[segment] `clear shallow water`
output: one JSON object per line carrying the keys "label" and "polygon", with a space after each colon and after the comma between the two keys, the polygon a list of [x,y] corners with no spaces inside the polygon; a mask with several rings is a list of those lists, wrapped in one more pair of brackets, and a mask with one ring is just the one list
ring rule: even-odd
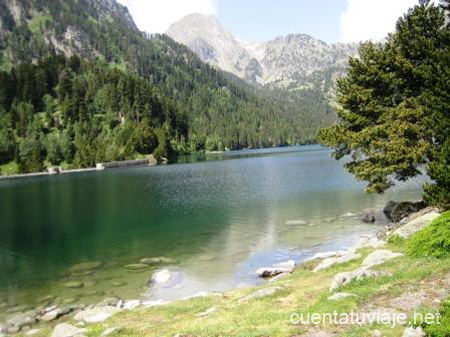
{"label": "clear shallow water", "polygon": [[[51,295],[56,303],[74,299],[83,303],[95,302],[113,294],[126,298],[180,298],[201,291],[219,291],[259,282],[253,272],[260,267],[292,259],[299,261],[319,251],[342,248],[351,245],[363,234],[375,232],[379,227],[362,223],[357,215],[368,210],[382,208],[388,200],[415,200],[420,198],[420,180],[397,186],[385,195],[365,195],[364,184],[356,182],[342,167],[343,163],[330,158],[330,151],[316,146],[304,147],[250,151],[182,157],[179,164],[154,167],[140,167],[52,177],[0,182],[0,314],[14,310],[14,306],[25,304],[35,305],[40,298]],[[178,283],[169,288],[148,288],[147,283],[155,269],[132,273],[123,266],[138,262],[141,258],[160,256],[176,259],[179,263],[167,267],[179,273]],[[71,266],[82,261],[100,261],[105,264],[92,275],[74,275],[67,271]],[[66,289],[62,284],[68,281],[83,281],[86,287],[79,289]],[[308,225],[287,225],[292,220],[304,220]]]}

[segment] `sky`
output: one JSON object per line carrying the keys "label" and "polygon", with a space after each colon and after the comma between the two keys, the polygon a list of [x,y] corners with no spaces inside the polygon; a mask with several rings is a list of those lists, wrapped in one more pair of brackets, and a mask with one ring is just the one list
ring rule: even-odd
{"label": "sky", "polygon": [[282,35],[293,33],[304,33],[327,42],[358,42],[366,40],[381,40],[390,32],[394,30],[397,19],[411,7],[418,3],[418,0],[118,0],[128,7],[139,29],[152,33],[164,33],[170,25],[188,14],[197,13],[216,16],[225,28],[243,40],[250,41],[266,41]]}

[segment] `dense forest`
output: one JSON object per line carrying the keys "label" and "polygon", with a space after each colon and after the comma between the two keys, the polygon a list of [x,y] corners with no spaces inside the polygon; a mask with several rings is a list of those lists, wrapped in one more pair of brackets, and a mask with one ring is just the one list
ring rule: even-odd
{"label": "dense forest", "polygon": [[333,122],[336,116],[327,99],[313,90],[297,93],[268,90],[252,86],[230,74],[219,71],[202,62],[191,51],[164,35],[147,35],[138,31],[126,8],[111,0],[37,0],[0,0],[0,66],[3,70],[0,74],[0,162],[4,164],[14,160],[21,172],[38,171],[49,165],[66,164],[73,167],[87,167],[99,161],[137,158],[141,153],[167,157],[179,153],[290,145],[315,141],[317,129]]}

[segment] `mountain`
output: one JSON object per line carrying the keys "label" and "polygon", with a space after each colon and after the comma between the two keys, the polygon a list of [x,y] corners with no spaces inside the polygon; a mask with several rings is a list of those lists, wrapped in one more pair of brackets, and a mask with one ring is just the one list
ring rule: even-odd
{"label": "mountain", "polygon": [[[98,161],[130,159],[149,153],[162,156],[178,153],[288,145],[313,142],[318,128],[328,125],[337,117],[324,97],[313,90],[306,90],[300,94],[250,84],[229,72],[221,71],[204,62],[188,48],[165,35],[149,35],[139,31],[126,8],[113,0],[0,0],[0,167],[14,160],[21,172],[40,170],[47,164],[63,164],[72,167],[86,167]],[[215,57],[219,60],[233,56],[216,52]],[[246,58],[245,51],[241,49],[243,65]],[[228,40],[230,35],[224,34],[223,39]]]}
{"label": "mountain", "polygon": [[293,34],[277,38],[272,41],[252,43],[242,41],[229,32],[212,16],[206,16],[199,14],[191,14],[173,24],[166,33],[176,41],[187,46],[199,56],[202,60],[248,81],[272,87],[294,90],[312,88],[318,89],[328,95],[330,91],[329,80],[333,81],[336,77],[344,74],[349,56],[357,56],[357,44],[347,44],[341,43],[329,44],[304,34]]}

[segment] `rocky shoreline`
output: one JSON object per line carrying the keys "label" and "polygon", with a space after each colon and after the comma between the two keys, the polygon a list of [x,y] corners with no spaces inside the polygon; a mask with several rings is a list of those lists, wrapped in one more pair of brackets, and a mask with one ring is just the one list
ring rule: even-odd
{"label": "rocky shoreline", "polygon": [[[402,212],[399,222],[385,226],[374,236],[366,235],[362,236],[356,245],[346,250],[329,252],[320,252],[308,259],[302,261],[301,265],[308,264],[314,264],[313,273],[318,273],[334,266],[359,259],[361,255],[357,251],[363,248],[377,249],[364,259],[360,267],[355,270],[339,273],[335,275],[329,287],[332,294],[328,299],[333,301],[357,295],[338,292],[340,288],[355,280],[376,277],[389,277],[391,274],[381,271],[375,271],[370,268],[383,264],[389,260],[402,256],[403,254],[383,249],[386,244],[386,240],[394,236],[407,237],[420,230],[430,223],[439,216],[439,210],[432,208],[423,208],[419,210],[408,208],[416,212],[406,212],[405,207],[397,206],[397,210]],[[0,334],[15,334],[22,331],[27,337],[39,333],[39,328],[35,328],[41,323],[52,325],[56,322],[74,320],[75,324],[59,323],[54,327],[52,337],[82,336],[86,332],[85,325],[103,322],[112,316],[123,311],[130,311],[140,307],[148,308],[173,303],[165,300],[142,301],[136,299],[126,300],[113,296],[93,305],[54,305],[51,298],[43,299],[40,307],[16,313],[0,326]],[[299,266],[293,259],[285,262],[276,264],[256,270],[256,274],[269,283],[273,283],[293,273]],[[147,285],[151,287],[156,286],[167,287],[176,282],[178,276],[176,272],[164,267],[153,274]],[[162,266],[172,264],[176,261],[163,257],[157,258],[143,258],[138,263],[125,266],[128,270],[145,270],[150,266]],[[283,290],[283,288],[270,286],[255,291],[237,301],[242,303],[255,298],[262,298]],[[92,261],[77,264],[69,268],[71,272],[77,274],[89,273],[101,267],[101,262]],[[180,300],[186,300],[197,297],[226,296],[222,293],[208,292],[201,292]],[[77,288],[85,285],[74,281],[63,284],[67,288]],[[117,332],[119,328],[112,327],[103,333],[102,337]],[[384,210],[387,217],[397,214],[386,214],[386,209],[392,210],[392,204]],[[209,315],[215,308],[211,308],[204,315]]]}

